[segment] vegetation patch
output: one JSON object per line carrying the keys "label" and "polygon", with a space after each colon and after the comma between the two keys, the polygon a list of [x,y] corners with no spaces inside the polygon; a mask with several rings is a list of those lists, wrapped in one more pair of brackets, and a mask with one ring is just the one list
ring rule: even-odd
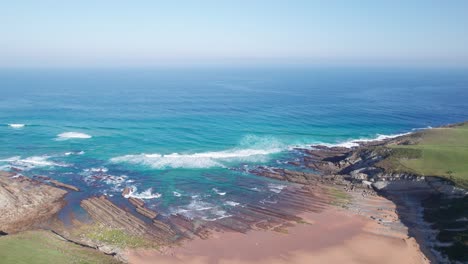
{"label": "vegetation patch", "polygon": [[0,237],[0,263],[31,264],[68,263],[84,264],[87,263],[100,263],[104,264],[111,263],[121,263],[112,257],[106,255],[99,251],[77,245],[63,240],[51,232],[47,231],[28,231],[17,234],[4,236]]}
{"label": "vegetation patch", "polygon": [[139,248],[143,247],[152,248],[156,247],[156,245],[148,239],[144,237],[139,236],[131,235],[124,231],[124,230],[106,227],[102,225],[95,225],[87,228],[84,232],[84,236],[92,241],[104,243],[104,244],[116,246],[120,248]]}
{"label": "vegetation patch", "polygon": [[404,172],[427,176],[439,176],[450,180],[460,187],[468,188],[468,123],[461,125],[452,127],[431,129],[420,134],[420,139],[417,144],[411,145],[398,145],[390,146],[391,150],[389,156],[376,165],[390,172]]}
{"label": "vegetation patch", "polygon": [[345,208],[347,207],[351,200],[351,196],[347,193],[344,191],[334,187],[329,187],[328,190],[328,194],[331,196],[332,200],[332,205],[333,205]]}

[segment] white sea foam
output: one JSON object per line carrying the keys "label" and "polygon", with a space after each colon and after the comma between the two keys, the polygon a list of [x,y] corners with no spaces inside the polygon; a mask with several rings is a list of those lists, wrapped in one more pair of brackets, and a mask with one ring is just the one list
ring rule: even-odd
{"label": "white sea foam", "polygon": [[275,184],[270,183],[269,185],[268,183],[268,186],[269,190],[276,193],[280,193],[286,186],[287,185]]}
{"label": "white sea foam", "polygon": [[197,197],[192,199],[190,203],[184,206],[180,206],[176,208],[171,210],[171,214],[180,214],[191,219],[195,218],[199,218],[208,221],[213,221],[231,216],[224,210],[218,206],[212,204],[201,200]]}
{"label": "white sea foam", "polygon": [[123,197],[127,198],[131,197],[135,198],[144,199],[153,199],[160,198],[162,195],[159,193],[153,193],[152,190],[153,192],[152,188],[148,188],[148,189],[140,193],[137,192],[137,187],[133,186],[130,186],[131,189],[129,193]]}
{"label": "white sea foam", "polygon": [[57,166],[64,167],[68,166],[67,164],[50,161],[51,156],[47,156],[45,155],[43,156],[33,156],[22,159],[20,156],[16,156],[1,160],[0,161],[0,162],[4,162],[8,164],[9,168],[14,167],[23,170],[28,170],[39,167],[52,167]]}
{"label": "white sea foam", "polygon": [[108,169],[105,167],[98,167],[96,168],[92,168],[84,169],[84,172],[91,172],[91,173],[95,172],[104,173],[108,172]]}
{"label": "white sea foam", "polygon": [[128,175],[122,175],[118,176],[105,173],[109,170],[103,166],[98,168],[93,168],[85,169],[80,174],[84,176],[83,179],[88,185],[98,188],[104,187],[103,183],[110,187],[110,190],[114,192],[121,192],[125,186],[133,182],[133,180],[128,179]]}
{"label": "white sea foam", "polygon": [[[204,152],[189,154],[174,153],[170,154],[162,154],[158,153],[148,154],[147,153],[126,155],[111,158],[110,161],[116,163],[126,163],[147,166],[155,169],[176,168],[200,168],[223,167],[229,167],[229,162],[265,162],[270,159],[270,155],[299,147],[298,145],[290,146],[284,145],[274,138],[266,137],[246,136],[240,143],[239,147],[227,150],[221,151]],[[333,144],[327,143],[317,143],[313,145],[323,145],[331,147],[345,147],[349,148],[358,146],[360,142],[365,142],[388,139],[409,134],[408,132],[403,134],[387,135],[378,135],[374,138],[367,138],[355,139],[343,142]]]}
{"label": "white sea foam", "polygon": [[189,154],[181,154],[175,153],[166,155],[158,154],[143,154],[119,156],[111,159],[111,162],[118,163],[122,162],[147,166],[158,169],[169,168],[198,168],[225,167],[224,162],[238,161],[261,162],[265,161],[268,159],[267,155],[281,151],[281,149],[269,149],[265,150],[259,149],[242,149],[240,150],[236,150],[213,152],[209,152]]}
{"label": "white sea foam", "polygon": [[83,151],[76,151],[78,152],[74,151],[76,152],[68,152],[64,153],[65,156],[76,155],[82,155],[86,153]]}
{"label": "white sea foam", "polygon": [[126,182],[127,178],[127,176],[126,175],[116,176],[112,175],[108,175],[108,177],[103,178],[103,182],[109,185],[113,185],[117,187],[118,187],[122,186],[120,185]]}
{"label": "white sea foam", "polygon": [[323,145],[329,147],[343,147],[347,148],[358,147],[359,143],[363,143],[375,141],[380,141],[388,139],[396,138],[402,136],[404,136],[410,134],[410,132],[406,133],[394,134],[388,135],[378,134],[376,137],[372,138],[367,138],[355,139],[337,143],[324,143],[314,144],[317,145]]}
{"label": "white sea foam", "polygon": [[9,127],[17,129],[25,127],[25,124],[15,123],[11,124],[8,124]]}
{"label": "white sea foam", "polygon": [[267,137],[260,137],[248,135],[241,140],[238,147],[226,150],[194,153],[181,153],[163,154],[157,153],[149,154],[145,153],[120,156],[112,158],[110,162],[119,163],[127,163],[147,166],[155,169],[174,168],[199,168],[222,167],[229,166],[229,162],[265,162],[269,160],[269,155],[280,152],[288,148],[279,142],[275,138]]}
{"label": "white sea foam", "polygon": [[174,191],[173,190],[173,195],[176,197],[180,197],[181,195],[181,193]]}
{"label": "white sea foam", "polygon": [[93,136],[84,133],[78,132],[63,132],[65,133],[58,134],[56,140],[60,140],[77,139],[88,139],[92,137]]}
{"label": "white sea foam", "polygon": [[219,195],[223,196],[226,195],[226,192],[222,192],[220,191],[216,188],[212,188],[213,191]]}
{"label": "white sea foam", "polygon": [[202,219],[206,221],[214,221],[229,217],[233,216],[229,214],[224,210],[222,210],[220,209],[213,212],[213,216],[203,216]]}
{"label": "white sea foam", "polygon": [[232,201],[226,201],[225,203],[226,205],[234,207],[239,205],[240,203]]}
{"label": "white sea foam", "polygon": [[277,204],[278,202],[278,200],[272,200],[264,199],[259,202],[262,204],[266,204],[264,203],[273,204]]}

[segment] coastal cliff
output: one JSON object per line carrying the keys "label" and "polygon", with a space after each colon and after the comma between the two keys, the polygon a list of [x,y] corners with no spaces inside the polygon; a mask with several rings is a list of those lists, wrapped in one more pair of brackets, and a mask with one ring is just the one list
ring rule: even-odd
{"label": "coastal cliff", "polygon": [[[357,142],[358,146],[350,148],[338,147],[316,146],[306,149],[298,149],[304,154],[300,162],[294,162],[293,165],[305,167],[311,169],[324,180],[329,180],[335,185],[341,186],[346,191],[361,190],[365,192],[370,189],[374,190],[380,195],[394,202],[397,206],[397,212],[402,221],[409,229],[409,235],[415,237],[426,255],[436,262],[468,261],[468,220],[468,190],[468,168],[466,164],[468,153],[468,122],[443,127],[424,130],[385,140]],[[295,177],[283,177],[283,180],[300,183],[303,179]],[[271,177],[272,169],[268,169],[264,176]],[[285,172],[290,175],[295,173]]]}

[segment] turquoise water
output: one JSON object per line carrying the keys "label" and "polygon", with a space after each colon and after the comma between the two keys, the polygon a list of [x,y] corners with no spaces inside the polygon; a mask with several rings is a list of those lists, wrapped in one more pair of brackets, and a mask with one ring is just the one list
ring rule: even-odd
{"label": "turquoise water", "polygon": [[285,184],[247,174],[246,170],[262,164],[281,167],[285,161],[298,155],[291,148],[320,143],[336,144],[356,139],[370,139],[378,136],[409,132],[415,129],[468,120],[468,70],[452,70],[311,68],[259,67],[255,68],[189,69],[39,70],[0,70],[0,167],[5,170],[20,169],[27,176],[44,175],[80,186],[84,191],[68,195],[69,205],[64,213],[79,210],[76,201],[90,195],[107,194],[118,203],[126,203],[119,193],[125,186],[134,188],[133,196],[145,198],[149,206],[165,214],[182,213],[188,216],[209,219],[228,216],[230,208],[244,203],[273,199]]}

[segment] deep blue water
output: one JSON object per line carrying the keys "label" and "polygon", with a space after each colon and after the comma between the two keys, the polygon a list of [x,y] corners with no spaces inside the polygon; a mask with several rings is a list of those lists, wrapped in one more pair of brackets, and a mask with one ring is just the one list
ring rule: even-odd
{"label": "deep blue water", "polygon": [[[122,199],[119,192],[126,186],[136,187],[134,195],[145,198],[150,206],[166,214],[181,212],[189,216],[212,218],[229,215],[229,207],[252,200],[271,199],[280,189],[282,183],[249,175],[244,169],[263,164],[282,166],[283,161],[295,157],[291,147],[322,143],[342,143],[350,140],[409,132],[415,129],[468,120],[468,70],[339,68],[258,67],[258,68],[186,69],[0,70],[0,167],[5,170],[15,167],[23,170],[24,176],[45,175],[75,184],[85,191],[69,195],[69,203],[89,195],[106,193],[118,202]],[[26,124],[18,129],[8,124]]]}

